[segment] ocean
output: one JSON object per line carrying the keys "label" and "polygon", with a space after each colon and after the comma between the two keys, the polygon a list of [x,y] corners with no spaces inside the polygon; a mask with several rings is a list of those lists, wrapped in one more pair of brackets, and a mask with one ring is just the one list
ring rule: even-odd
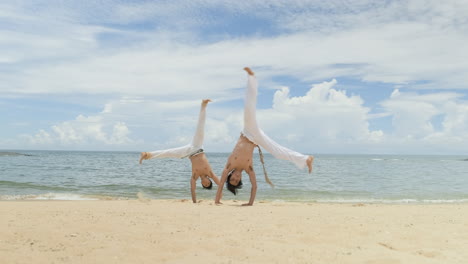
{"label": "ocean", "polygon": [[[265,181],[258,153],[255,153],[254,166],[257,176],[258,188],[256,201],[364,203],[459,203],[468,202],[468,160],[466,156],[421,156],[399,155],[315,155],[313,174],[297,168],[290,162],[276,159],[269,154],[265,154],[265,163],[268,174],[276,188],[271,188]],[[83,200],[106,199],[135,199],[143,197],[151,199],[191,199],[190,190],[191,162],[187,159],[159,159],[145,160],[142,165],[138,165],[139,153],[135,152],[54,151],[2,151],[0,155],[0,200]],[[219,177],[230,153],[206,153],[215,173]],[[248,200],[250,193],[250,184],[248,175],[244,173],[243,178],[244,186],[236,197],[225,189],[223,199]],[[197,185],[197,199],[213,200],[216,192],[216,186],[211,190],[204,190],[198,180]]]}

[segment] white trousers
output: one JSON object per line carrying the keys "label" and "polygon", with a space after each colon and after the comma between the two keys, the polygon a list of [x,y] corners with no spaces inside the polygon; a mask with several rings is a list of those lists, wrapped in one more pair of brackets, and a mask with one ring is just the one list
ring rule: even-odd
{"label": "white trousers", "polygon": [[191,143],[187,145],[181,147],[168,149],[164,150],[158,150],[150,152],[150,159],[157,158],[183,158],[187,157],[203,147],[204,134],[204,130],[206,115],[206,105],[201,107],[198,122],[195,134]]}
{"label": "white trousers", "polygon": [[306,163],[308,156],[302,154],[289,149],[280,145],[266,135],[258,126],[256,118],[256,113],[257,91],[258,84],[255,76],[249,75],[245,98],[244,113],[244,127],[242,134],[254,143],[265,149],[276,158],[290,161],[294,163],[298,168],[302,169],[306,167]]}

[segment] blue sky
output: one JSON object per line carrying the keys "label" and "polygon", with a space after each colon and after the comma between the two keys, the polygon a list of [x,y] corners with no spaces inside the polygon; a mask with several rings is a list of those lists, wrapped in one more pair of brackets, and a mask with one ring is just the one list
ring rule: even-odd
{"label": "blue sky", "polygon": [[201,98],[213,99],[208,108],[205,143],[205,150],[227,152],[232,149],[242,127],[242,101],[246,80],[243,66],[250,66],[256,73],[260,85],[258,101],[258,121],[268,135],[283,145],[304,153],[468,154],[468,136],[468,4],[463,1],[246,1],[106,1],[5,1],[0,4],[0,149],[124,150],[143,151],[180,146],[188,143],[193,135]]}

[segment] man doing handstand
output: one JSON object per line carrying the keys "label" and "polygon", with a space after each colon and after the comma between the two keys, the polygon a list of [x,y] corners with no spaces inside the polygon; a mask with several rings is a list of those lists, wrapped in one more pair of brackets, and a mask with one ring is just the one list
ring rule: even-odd
{"label": "man doing handstand", "polygon": [[254,202],[257,188],[256,179],[252,161],[253,151],[256,146],[260,146],[267,150],[270,154],[279,159],[289,160],[301,169],[307,166],[310,174],[312,171],[313,156],[307,156],[284,147],[280,145],[267,136],[258,126],[256,118],[257,82],[253,72],[249,67],[243,68],[248,74],[248,84],[246,92],[244,108],[244,128],[230,156],[222,173],[221,180],[219,184],[215,200],[215,204],[221,204],[220,200],[222,196],[222,189],[225,182],[227,186],[227,189],[236,195],[238,189],[242,187],[242,171],[246,171],[249,176],[251,183],[251,192],[249,202],[243,205],[251,206]]}
{"label": "man doing handstand", "polygon": [[196,180],[200,177],[203,188],[210,189],[212,188],[211,178],[218,186],[219,182],[218,177],[214,174],[207,158],[202,148],[204,137],[204,130],[206,115],[206,110],[207,104],[212,100],[206,99],[202,101],[196,132],[192,142],[186,146],[164,150],[159,150],[151,152],[142,152],[139,162],[141,164],[143,160],[157,158],[182,158],[189,157],[192,164],[192,175],[190,183],[191,185],[191,194],[193,203],[196,203]]}

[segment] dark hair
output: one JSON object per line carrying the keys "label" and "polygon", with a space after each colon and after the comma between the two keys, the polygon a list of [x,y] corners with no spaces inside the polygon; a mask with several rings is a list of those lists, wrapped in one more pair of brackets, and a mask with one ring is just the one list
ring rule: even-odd
{"label": "dark hair", "polygon": [[232,172],[228,175],[227,179],[226,184],[227,189],[233,193],[235,196],[237,193],[237,189],[241,189],[243,184],[241,179],[236,187],[236,185],[232,185],[230,182],[230,180]]}
{"label": "dark hair", "polygon": [[204,187],[202,188],[208,189],[212,189],[212,181],[209,179],[208,179],[210,183],[209,186],[205,187],[202,183],[201,185]]}

